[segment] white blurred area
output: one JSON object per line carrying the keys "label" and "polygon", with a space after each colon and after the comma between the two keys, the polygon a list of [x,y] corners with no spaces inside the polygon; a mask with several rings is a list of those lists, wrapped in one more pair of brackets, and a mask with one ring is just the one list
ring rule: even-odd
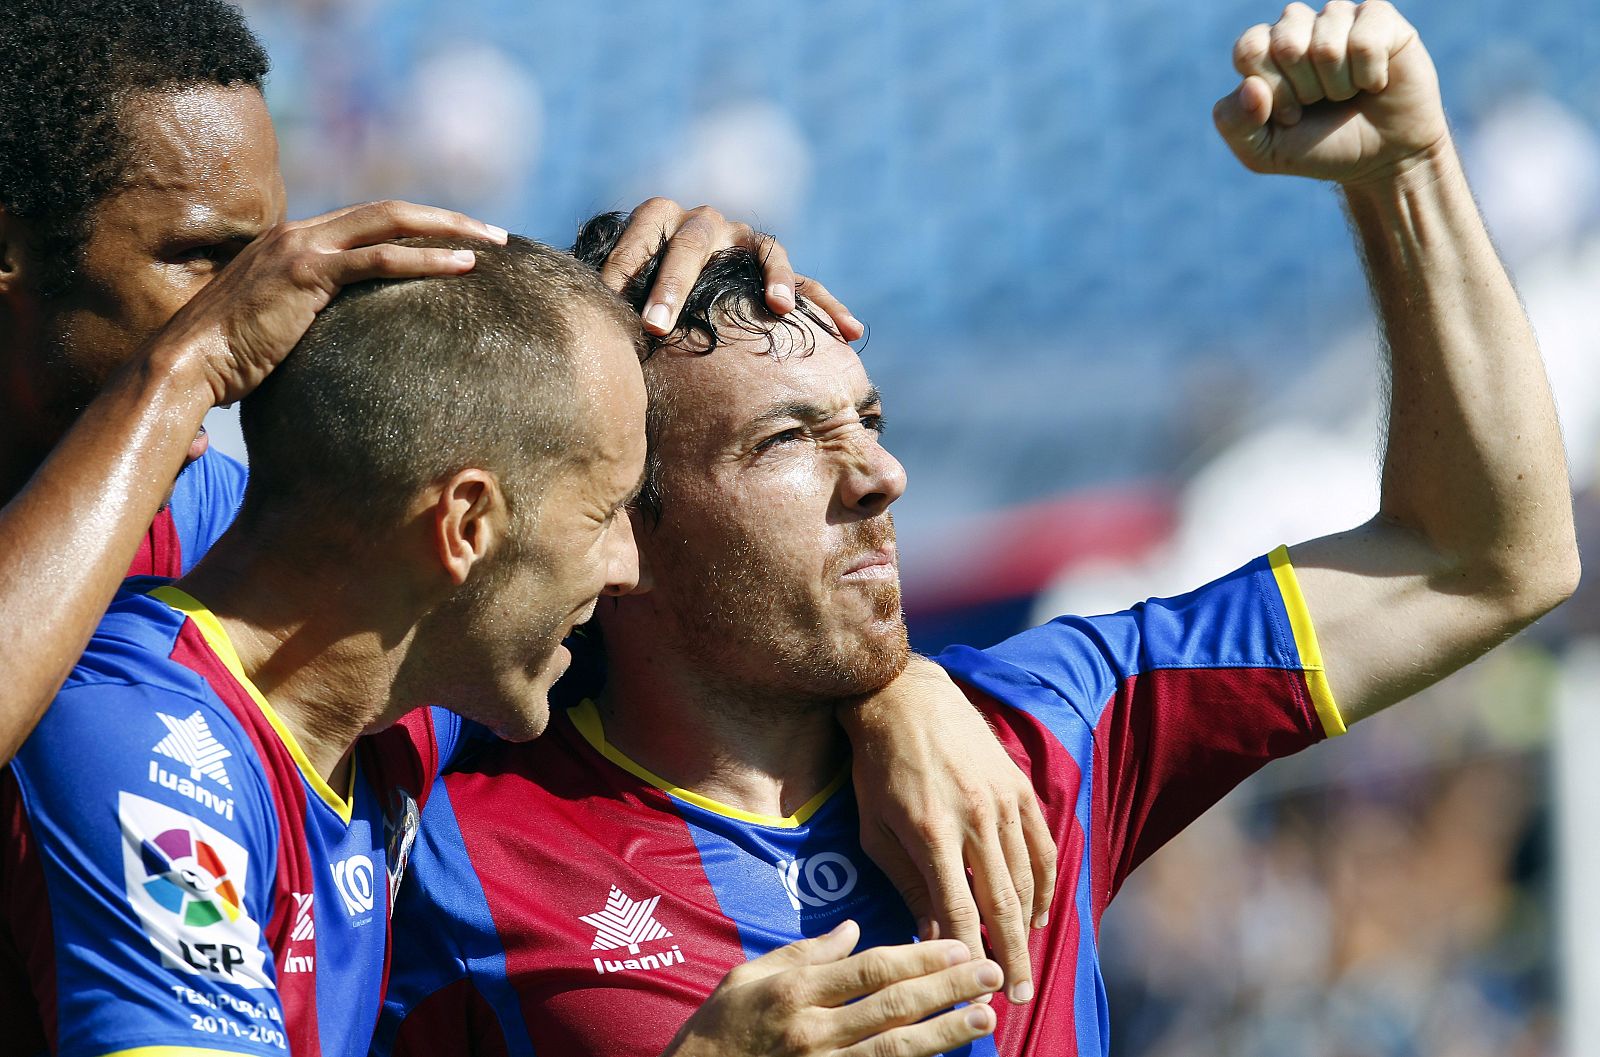
{"label": "white blurred area", "polygon": [[776,231],[792,230],[811,192],[812,152],[800,127],[785,109],[765,99],[746,98],[715,105],[693,119],[683,140],[634,184],[629,200],[640,201],[653,195],[665,195],[687,206],[710,202],[728,216],[747,218],[760,229]]}

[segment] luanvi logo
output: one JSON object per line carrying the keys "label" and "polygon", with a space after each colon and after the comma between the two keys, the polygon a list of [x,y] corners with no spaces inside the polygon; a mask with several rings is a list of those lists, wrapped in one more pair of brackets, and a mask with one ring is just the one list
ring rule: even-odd
{"label": "luanvi logo", "polygon": [[211,778],[224,789],[232,790],[231,780],[222,762],[233,755],[212,734],[202,712],[197,709],[191,716],[182,720],[157,712],[156,716],[170,732],[154,746],[153,751],[187,766],[192,781],[199,782],[203,776]]}
{"label": "luanvi logo", "polygon": [[[672,933],[654,919],[654,914],[660,895],[644,900],[633,900],[614,885],[610,890],[605,908],[597,913],[581,916],[581,920],[595,928],[596,934],[590,950],[619,950],[625,947],[630,955],[640,955],[640,944],[671,937]],[[680,946],[675,944],[667,951],[617,960],[593,958],[597,973],[604,974],[630,970],[654,970],[685,962]]]}
{"label": "luanvi logo", "polygon": [[349,916],[355,918],[374,910],[374,870],[370,854],[357,854],[332,864],[333,878]]}
{"label": "luanvi logo", "polygon": [[207,779],[226,790],[232,791],[232,781],[222,761],[234,755],[214,737],[201,711],[197,710],[185,720],[157,712],[156,716],[169,731],[151,748],[155,754],[183,765],[175,770],[169,770],[156,759],[150,759],[147,778],[150,782],[206,807],[232,822],[235,816],[235,800],[230,796],[222,795],[206,784]]}

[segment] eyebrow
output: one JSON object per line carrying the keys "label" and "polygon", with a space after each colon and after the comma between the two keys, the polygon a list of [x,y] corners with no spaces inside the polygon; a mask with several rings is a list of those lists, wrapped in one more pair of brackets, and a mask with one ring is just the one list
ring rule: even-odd
{"label": "eyebrow", "polygon": [[[826,421],[838,412],[815,404],[798,401],[773,405],[750,421],[747,428],[753,429],[776,421],[794,419],[810,424]],[[876,385],[869,385],[867,392],[855,405],[857,415],[862,415],[882,403],[881,392]]]}

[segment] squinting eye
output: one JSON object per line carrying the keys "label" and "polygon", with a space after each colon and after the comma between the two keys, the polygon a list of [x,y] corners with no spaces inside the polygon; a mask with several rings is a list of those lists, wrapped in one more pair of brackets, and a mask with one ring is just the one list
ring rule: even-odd
{"label": "squinting eye", "polygon": [[863,415],[860,420],[864,428],[868,429],[880,434],[885,433],[887,426],[884,416],[880,413]]}
{"label": "squinting eye", "polygon": [[803,429],[793,428],[778,433],[758,443],[755,447],[755,452],[762,452],[778,444],[799,439],[803,434]]}

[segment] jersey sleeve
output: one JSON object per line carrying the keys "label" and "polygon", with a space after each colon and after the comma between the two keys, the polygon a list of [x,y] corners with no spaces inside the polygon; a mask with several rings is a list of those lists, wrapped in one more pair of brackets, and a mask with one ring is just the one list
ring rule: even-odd
{"label": "jersey sleeve", "polygon": [[210,450],[180,471],[169,505],[174,526],[179,536],[182,573],[187,574],[198,562],[234,520],[243,497],[249,471],[240,463],[216,450]]}
{"label": "jersey sleeve", "polygon": [[1082,745],[1078,768],[1090,785],[1089,839],[1098,913],[1136,866],[1267,761],[1294,753],[1324,737],[1343,733],[1345,726],[1326,682],[1314,630],[1285,547],[1187,595],[1147,601],[1121,613],[1094,617],[1063,617],[983,651],[956,646],[938,658],[964,684],[1035,719],[1065,745]]}
{"label": "jersey sleeve", "polygon": [[68,685],[19,754],[1,796],[14,800],[0,816],[12,821],[4,855],[6,929],[29,972],[40,1022],[61,1057],[91,1057],[147,1048],[174,1053],[228,1052],[278,1057],[288,1052],[274,961],[262,930],[272,906],[278,834],[275,812],[250,748],[234,727],[204,702],[162,687],[94,682]]}

